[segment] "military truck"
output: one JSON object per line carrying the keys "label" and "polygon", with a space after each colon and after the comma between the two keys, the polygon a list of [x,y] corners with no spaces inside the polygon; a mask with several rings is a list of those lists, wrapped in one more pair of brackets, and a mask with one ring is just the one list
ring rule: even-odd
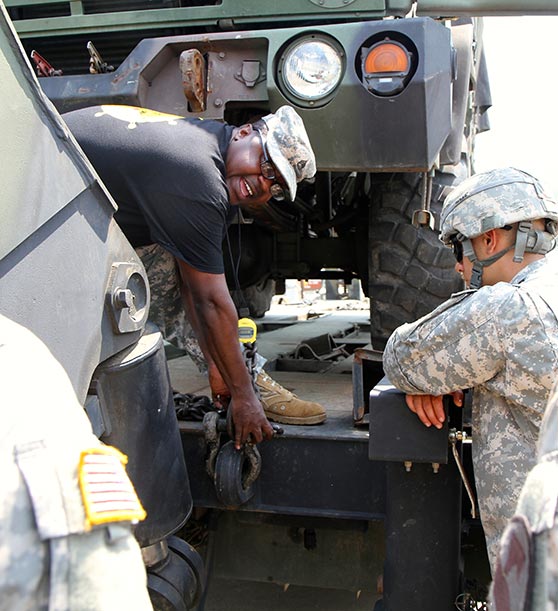
{"label": "military truck", "polygon": [[[360,280],[365,294],[371,297],[371,336],[378,350],[396,326],[426,313],[461,286],[449,254],[436,239],[436,213],[449,188],[471,172],[475,135],[488,128],[489,87],[482,41],[482,22],[474,14],[521,12],[522,2],[501,4],[482,0],[455,3],[436,0],[290,0],[258,3],[235,0],[138,0],[61,2],[6,1],[26,50],[36,58],[42,85],[60,112],[98,103],[126,103],[181,115],[225,120],[238,125],[290,103],[303,118],[316,153],[319,172],[313,182],[301,190],[294,204],[271,202],[263,209],[245,211],[239,238],[235,231],[233,260],[228,265],[230,287],[235,287],[232,270],[237,266],[240,285],[253,316],[263,316],[274,292],[283,292],[285,279],[338,278]],[[549,2],[529,3],[529,13],[548,11]]]}
{"label": "military truck", "polygon": [[239,281],[253,316],[264,314],[274,293],[283,291],[285,278],[359,278],[365,294],[371,296],[371,333],[378,349],[397,325],[425,313],[461,286],[449,255],[436,238],[435,212],[449,187],[470,172],[475,135],[488,126],[485,112],[490,104],[480,21],[470,17],[455,18],[450,7],[421,2],[418,10],[410,1],[328,0],[255,3],[229,0],[221,3],[149,1],[26,3],[19,0],[6,2],[26,50],[35,57],[43,88],[60,112],[98,103],[125,103],[182,115],[224,120],[238,125],[288,104],[295,107],[304,120],[317,157],[318,173],[314,182],[303,187],[294,204],[271,202],[262,210],[245,211],[239,239],[234,231],[232,269],[239,259]]}
{"label": "military truck", "polygon": [[[219,550],[239,549],[252,561],[238,564],[232,556],[220,560],[238,577],[273,580],[273,563],[282,560],[287,567],[283,582],[378,590],[378,610],[473,608],[475,597],[466,584],[476,560],[464,563],[464,556],[484,556],[478,520],[470,518],[467,494],[462,501],[461,456],[467,463],[467,415],[450,408],[450,425],[441,431],[426,431],[402,408],[402,397],[383,382],[379,352],[394,327],[427,312],[462,284],[453,271],[453,260],[437,239],[436,210],[451,187],[472,171],[475,135],[488,127],[486,115],[490,97],[482,44],[482,14],[556,13],[551,1],[522,2],[409,0],[317,0],[256,3],[250,0],[50,1],[5,0],[26,52],[32,56],[42,89],[61,113],[91,104],[130,104],[185,116],[198,116],[241,124],[290,103],[303,118],[316,154],[319,174],[301,187],[295,203],[271,202],[262,210],[246,210],[231,235],[233,257],[229,264],[231,283],[237,266],[239,282],[254,315],[264,314],[272,294],[289,278],[358,278],[371,301],[370,325],[373,348],[360,354],[354,373],[356,412],[333,418],[313,433],[286,426],[284,434],[261,446],[261,462],[247,452],[231,452],[225,422],[213,421],[213,433],[198,422],[181,424],[182,447],[188,466],[194,506],[209,510]],[[102,395],[93,371],[125,347],[111,338],[112,351],[98,351],[82,374],[81,396],[95,405],[90,411],[101,435],[106,433]],[[130,285],[110,284],[108,320],[128,317],[134,300],[147,293],[134,270]],[[46,328],[56,345],[91,345],[60,326],[59,313],[80,304],[55,297]],[[170,608],[182,608],[168,582],[152,581],[155,590]],[[148,541],[158,563],[172,547],[155,539]],[[136,478],[153,484],[150,465],[138,462]],[[134,375],[117,395],[129,400]],[[9,290],[21,295],[14,270]],[[79,325],[93,334],[96,321],[82,321]],[[150,388],[141,390],[142,401],[150,403]],[[167,493],[184,488],[167,481]],[[212,457],[210,478],[206,473],[207,453]],[[123,260],[137,262],[127,249]],[[128,341],[142,333],[139,324]],[[104,258],[95,269],[108,269]]]}

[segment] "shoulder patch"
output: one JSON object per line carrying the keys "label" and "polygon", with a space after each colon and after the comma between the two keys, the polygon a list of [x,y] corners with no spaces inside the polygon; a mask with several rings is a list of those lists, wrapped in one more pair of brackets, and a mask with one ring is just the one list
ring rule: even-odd
{"label": "shoulder patch", "polygon": [[88,529],[95,525],[121,521],[139,522],[146,517],[146,513],[141,504],[133,485],[126,472],[125,468],[127,457],[115,448],[110,446],[98,446],[81,452],[78,470],[78,478],[86,515],[86,522]]}

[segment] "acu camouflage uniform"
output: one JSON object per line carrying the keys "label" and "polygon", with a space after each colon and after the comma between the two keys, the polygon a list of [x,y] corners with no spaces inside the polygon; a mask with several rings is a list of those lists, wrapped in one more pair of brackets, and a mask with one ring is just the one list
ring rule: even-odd
{"label": "acu camouflage uniform", "polygon": [[[402,325],[391,336],[384,353],[384,370],[392,383],[405,393],[441,395],[460,389],[473,388],[473,460],[481,518],[487,541],[491,566],[494,567],[499,541],[508,521],[513,515],[521,487],[527,474],[536,462],[536,445],[541,421],[558,369],[558,254],[554,251],[524,268],[511,281],[458,293],[428,315],[411,324]],[[466,213],[478,230],[467,232],[464,222],[462,238],[474,237],[493,227],[509,224],[509,213],[503,223],[498,217],[499,202],[479,192],[469,203]],[[449,230],[444,234],[444,222],[452,212],[458,217],[454,204],[464,193],[478,190],[485,177],[481,175],[465,181],[450,195],[442,213],[442,239],[449,239]],[[526,218],[522,197],[513,197],[513,185],[504,185],[507,200],[517,212],[517,221]],[[449,226],[459,229],[459,219],[455,218]],[[544,218],[543,213],[529,218]]]}
{"label": "acu camouflage uniform", "polygon": [[189,355],[202,373],[207,373],[207,365],[201,348],[187,317],[181,295],[180,273],[175,258],[166,250],[157,244],[135,248],[147,272],[151,294],[149,320],[156,324],[167,342],[184,351]]}
{"label": "acu camouflage uniform", "polygon": [[539,462],[529,475],[523,488],[514,517],[506,529],[502,539],[495,577],[492,587],[491,596],[494,611],[558,611],[558,386],[557,382],[543,420],[539,442]]}
{"label": "acu camouflage uniform", "polygon": [[45,346],[28,330],[0,315],[0,369],[2,376],[0,387],[0,407],[3,413],[0,431],[0,611],[121,611],[125,609],[144,611],[152,609],[146,586],[146,575],[139,547],[131,531],[130,522],[113,519],[101,525],[89,526],[78,482],[78,466],[82,452],[102,445],[93,434],[83,407],[79,404],[68,376]]}
{"label": "acu camouflage uniform", "polygon": [[[175,258],[171,254],[158,244],[155,244],[136,248],[136,252],[141,259],[148,277],[151,294],[149,316],[149,320],[157,326],[166,341],[189,355],[201,373],[207,373],[208,368],[206,360],[192,327],[188,320],[181,295],[180,282],[180,273]],[[266,359],[256,352],[255,371],[262,372]],[[244,350],[244,344],[240,345]]]}

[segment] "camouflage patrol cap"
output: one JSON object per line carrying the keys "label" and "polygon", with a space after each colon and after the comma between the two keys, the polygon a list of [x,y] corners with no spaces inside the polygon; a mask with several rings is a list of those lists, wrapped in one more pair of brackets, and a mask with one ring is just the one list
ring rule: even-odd
{"label": "camouflage patrol cap", "polygon": [[444,203],[441,215],[441,230],[440,239],[447,244],[452,236],[459,234],[467,238],[474,238],[489,230],[524,221],[539,219],[548,219],[554,222],[558,221],[558,205],[545,192],[538,180],[523,171],[508,167],[474,175],[465,180],[450,193]]}
{"label": "camouflage patrol cap", "polygon": [[290,198],[294,201],[298,183],[304,179],[313,177],[316,172],[316,160],[307,133],[301,118],[291,106],[282,106],[274,113],[264,116],[263,120],[268,128],[266,143],[269,156],[272,162],[281,175],[288,188]]}

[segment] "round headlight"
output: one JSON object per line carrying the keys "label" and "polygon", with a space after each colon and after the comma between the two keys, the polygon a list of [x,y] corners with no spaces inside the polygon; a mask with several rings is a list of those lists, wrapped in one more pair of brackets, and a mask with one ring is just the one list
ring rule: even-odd
{"label": "round headlight", "polygon": [[342,78],[343,70],[342,51],[329,41],[315,38],[310,39],[306,38],[291,45],[286,51],[282,59],[282,80],[287,92],[304,102],[311,103],[325,98],[334,91]]}

